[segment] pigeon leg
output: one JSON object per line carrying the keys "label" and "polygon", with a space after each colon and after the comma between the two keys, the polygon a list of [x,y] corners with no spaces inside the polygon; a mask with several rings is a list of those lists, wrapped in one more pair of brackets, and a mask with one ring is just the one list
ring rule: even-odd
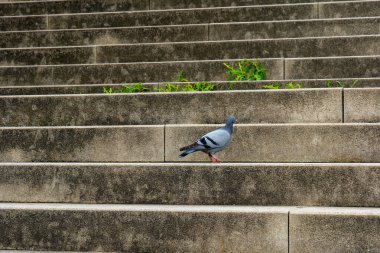
{"label": "pigeon leg", "polygon": [[219,163],[222,161],[220,159],[215,156],[216,155],[209,154],[210,159],[212,162],[213,163]]}

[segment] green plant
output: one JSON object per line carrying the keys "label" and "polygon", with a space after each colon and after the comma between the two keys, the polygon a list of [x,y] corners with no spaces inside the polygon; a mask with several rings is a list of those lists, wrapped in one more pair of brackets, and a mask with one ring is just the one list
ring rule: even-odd
{"label": "green plant", "polygon": [[[282,85],[280,84],[282,83],[277,82],[275,83],[270,84],[266,85],[263,85],[262,88],[265,89],[280,89]],[[285,89],[298,89],[302,88],[301,84],[299,83],[294,84],[293,82],[290,82],[285,84]]]}
{"label": "green plant", "polygon": [[156,89],[156,91],[161,92],[178,92],[179,90],[179,85],[171,84],[172,83],[168,83],[164,86],[166,87],[164,88],[161,87]]}
{"label": "green plant", "polygon": [[113,93],[113,88],[112,87],[106,88],[108,87],[103,87],[103,93]]}
{"label": "green plant", "polygon": [[128,84],[122,85],[119,89],[115,89],[111,87],[107,88],[108,87],[103,87],[103,93],[133,93],[146,92],[150,90],[141,84],[143,83],[136,83],[132,85],[126,85]]}
{"label": "green plant", "polygon": [[281,85],[282,84],[277,83],[272,84],[264,85],[261,87],[264,89],[279,89]]}
{"label": "green plant", "polygon": [[354,80],[350,83],[344,83],[343,81],[335,80],[337,81],[327,80],[326,83],[326,87],[329,88],[339,87],[344,88],[354,88],[357,84],[359,80]]}
{"label": "green plant", "polygon": [[233,84],[229,83],[227,89],[230,90],[234,90],[235,88]]}
{"label": "green plant", "polygon": [[238,65],[237,69],[231,66],[224,62],[224,66],[228,69],[227,70],[226,72],[228,77],[228,81],[242,81],[249,80],[247,81],[256,80],[265,80],[266,78],[266,71],[264,67],[258,62],[245,59],[239,62],[238,61]]}
{"label": "green plant", "polygon": [[185,87],[181,90],[184,91],[189,91],[187,92],[196,91],[211,91],[215,90],[216,86],[217,85],[206,82],[199,82],[195,83],[187,83]]}
{"label": "green plant", "polygon": [[298,83],[297,82],[294,86],[293,82],[290,82],[285,85],[285,89],[298,89],[302,88],[300,84]]}
{"label": "green plant", "polygon": [[182,70],[184,69],[180,70],[179,75],[178,73],[177,81],[180,82],[189,82],[188,79],[187,80],[184,76],[184,70]]}

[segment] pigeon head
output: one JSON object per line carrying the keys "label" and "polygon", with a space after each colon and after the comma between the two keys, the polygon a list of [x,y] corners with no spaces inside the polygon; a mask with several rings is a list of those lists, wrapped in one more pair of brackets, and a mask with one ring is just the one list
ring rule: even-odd
{"label": "pigeon head", "polygon": [[229,116],[227,119],[227,123],[226,123],[225,127],[231,134],[233,131],[233,125],[236,121],[236,118],[233,116]]}

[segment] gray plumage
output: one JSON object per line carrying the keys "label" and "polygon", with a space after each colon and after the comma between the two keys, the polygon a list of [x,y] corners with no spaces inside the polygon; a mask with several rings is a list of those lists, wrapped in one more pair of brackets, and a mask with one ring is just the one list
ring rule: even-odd
{"label": "gray plumage", "polygon": [[213,155],[226,147],[230,142],[233,131],[233,125],[236,120],[234,116],[228,116],[227,122],[225,126],[221,128],[208,133],[203,136],[192,144],[184,147],[179,150],[184,151],[179,157],[184,157],[192,153],[199,151],[209,154],[210,159],[214,162],[214,161],[219,161],[220,160]]}

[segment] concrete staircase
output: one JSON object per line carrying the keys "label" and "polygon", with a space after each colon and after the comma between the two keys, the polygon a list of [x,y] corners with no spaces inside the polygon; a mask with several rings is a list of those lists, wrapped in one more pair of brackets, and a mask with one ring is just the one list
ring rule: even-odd
{"label": "concrete staircase", "polygon": [[[55,0],[51,1],[1,1],[0,6],[0,141],[0,251],[193,252],[292,252],[380,252],[380,1],[258,0],[111,0]],[[238,120],[231,145],[220,153],[221,164],[208,164],[205,154],[194,154],[181,160],[178,149],[225,122],[227,115],[235,115]],[[223,63],[234,64],[245,58],[257,59],[266,67],[269,80],[233,82],[235,90],[230,91]],[[213,81],[220,91],[160,93],[153,90],[175,81],[182,68],[190,81]],[[129,94],[103,94],[101,88],[139,81],[152,92]],[[302,89],[262,90],[263,84],[301,82]],[[345,87],[326,88],[327,80],[344,82]],[[355,81],[355,88],[346,88]]]}

